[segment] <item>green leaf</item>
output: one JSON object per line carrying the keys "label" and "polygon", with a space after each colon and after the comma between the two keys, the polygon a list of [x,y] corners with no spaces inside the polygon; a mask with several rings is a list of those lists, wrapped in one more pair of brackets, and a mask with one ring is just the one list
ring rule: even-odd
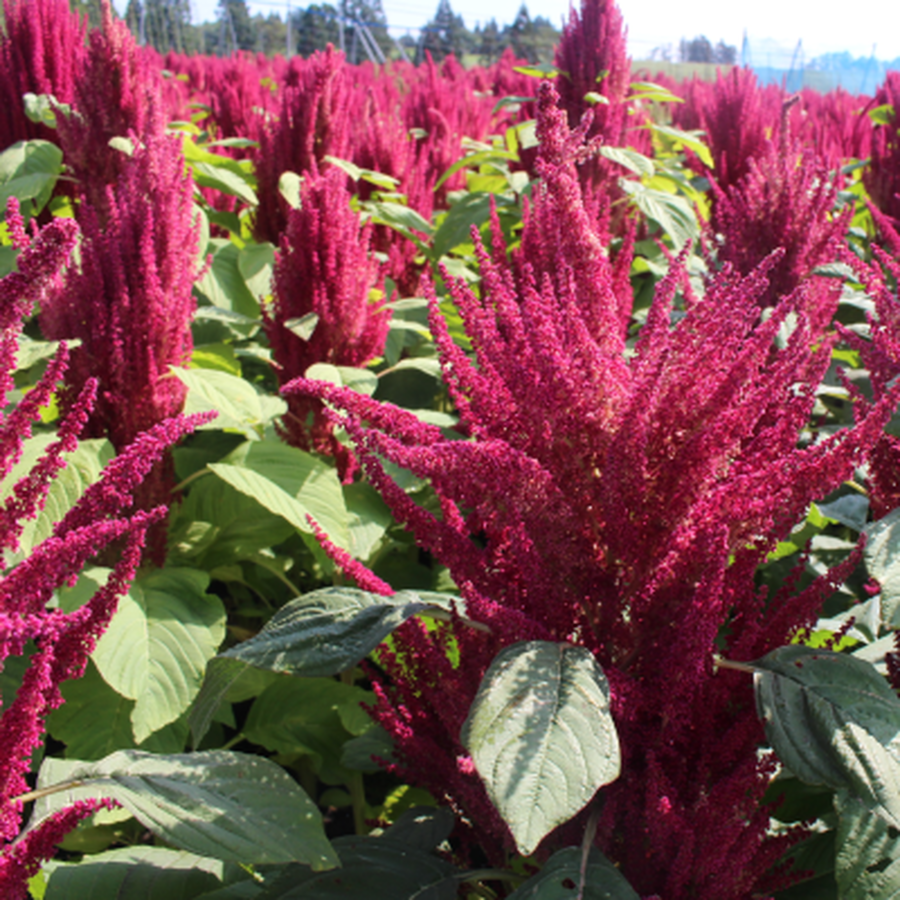
{"label": "green leaf", "polygon": [[[582,851],[577,847],[568,847],[556,852],[547,862],[538,874],[534,876],[509,895],[508,900],[573,900],[577,895],[576,885],[581,881]],[[580,896],[585,900],[638,900],[639,896],[629,884],[619,870],[599,851],[592,848],[588,856],[584,891]]]}
{"label": "green leaf", "polygon": [[278,188],[279,193],[292,209],[301,209],[301,187],[303,180],[303,176],[291,171],[285,171],[279,178]]}
{"label": "green leaf", "polygon": [[458,160],[445,171],[435,184],[433,190],[437,191],[447,180],[463,168],[474,168],[486,163],[501,161],[518,160],[518,155],[514,152],[493,148],[469,154]]}
{"label": "green leaf", "polygon": [[652,160],[640,153],[632,149],[606,146],[601,146],[599,150],[600,155],[628,169],[636,174],[653,176],[655,168]]}
{"label": "green leaf", "polygon": [[502,650],[486,671],[462,731],[462,740],[486,786],[490,798],[508,825],[522,855],[530,855],[548,833],[583,809],[600,787],[618,778],[620,767],[619,743],[609,708],[609,688],[602,670],[589,650],[571,645],[541,641],[520,642]]}
{"label": "green leaf", "polygon": [[593,91],[585,94],[583,100],[591,106],[602,105],[609,105],[610,101],[606,96],[598,92]]}
{"label": "green leaf", "polygon": [[225,651],[221,656],[242,661],[260,668],[309,677],[334,675],[352,667],[374,650],[392,631],[409,618],[434,606],[448,611],[452,606],[453,598],[428,592],[399,591],[388,598],[350,587],[328,587],[311,592],[288,603],[277,612],[257,635]]}
{"label": "green leaf", "polygon": [[313,334],[320,320],[320,315],[312,310],[302,316],[285,320],[284,327],[290,331],[302,340],[309,341]]}
{"label": "green leaf", "polygon": [[[195,286],[197,291],[212,305],[221,309],[235,312],[254,320],[259,319],[260,311],[258,300],[248,286],[241,269],[241,250],[229,240],[222,238],[213,238],[209,243],[205,254],[212,254],[212,264]],[[245,261],[245,269],[249,265]]]}
{"label": "green leaf", "polygon": [[378,386],[379,378],[371,370],[345,366],[337,366],[327,363],[315,363],[306,370],[305,377],[314,380],[329,382],[337,386],[345,386],[355,391],[369,396],[373,395]]}
{"label": "green leaf", "polygon": [[358,167],[349,160],[341,159],[327,154],[323,160],[339,168],[355,181],[363,180],[387,190],[394,190],[399,183],[398,179],[388,175],[368,169]]}
{"label": "green leaf", "polygon": [[[321,814],[303,791],[279,766],[261,757],[225,751],[214,751],[164,756],[133,750],[119,751],[96,763],[86,763],[72,767],[67,780],[75,785],[36,801],[32,822],[38,822],[55,810],[87,798],[113,798],[163,841],[192,853],[221,860],[256,864],[298,861],[318,870],[334,866],[339,862],[324,834]],[[49,783],[39,777],[38,788],[46,788]]]}
{"label": "green leaf", "polygon": [[647,217],[656,221],[671,238],[678,250],[689,240],[693,240],[698,234],[699,228],[694,209],[686,198],[647,187],[639,182],[620,178],[620,185],[625,192],[630,195],[634,203]]}
{"label": "green leaf", "polygon": [[376,772],[382,770],[382,765],[374,760],[376,756],[379,760],[390,761],[394,759],[394,744],[389,734],[380,726],[376,725],[357,737],[351,739],[344,743],[341,756],[341,765],[354,771],[367,772]]}
{"label": "green leaf", "polygon": [[[17,561],[26,557],[42,541],[51,535],[54,527],[76,504],[88,487],[99,479],[104,467],[114,456],[112,445],[105,439],[81,440],[76,450],[62,455],[67,466],[58,473],[50,485],[45,503],[35,518],[25,521],[18,550],[9,561]],[[24,442],[22,456],[0,485],[0,500],[9,497],[17,481],[29,472],[43,455],[49,445],[57,439],[54,434],[39,434]]]}
{"label": "green leaf", "polygon": [[370,211],[375,222],[397,228],[402,231],[415,231],[430,236],[434,230],[432,225],[417,212],[409,207],[398,203],[383,201],[366,203],[365,209]]}
{"label": "green leaf", "polygon": [[455,824],[454,813],[446,807],[416,806],[405,811],[384,833],[384,837],[426,851],[433,850],[449,838]]}
{"label": "green leaf", "polygon": [[329,873],[316,873],[293,865],[261,896],[260,900],[455,900],[460,879],[460,874],[452,865],[432,854],[385,837],[346,837],[335,840],[334,845],[340,857],[341,868]]}
{"label": "green leaf", "polygon": [[188,716],[194,749],[198,746],[208,731],[217,711],[231,689],[246,671],[252,668],[242,661],[219,656],[211,660],[207,668],[202,686],[195,699]]}
{"label": "green leaf", "polygon": [[492,115],[494,115],[502,109],[508,106],[518,106],[524,103],[533,102],[537,99],[533,96],[509,95],[502,98],[497,102],[492,110]]}
{"label": "green leaf", "polygon": [[49,200],[62,169],[62,151],[53,143],[44,140],[18,141],[0,154],[0,222],[5,218],[7,202],[10,197],[16,197],[24,207],[27,201],[33,201],[37,211],[43,208]]}
{"label": "green leaf", "polygon": [[56,110],[60,111],[67,116],[71,113],[71,107],[67,104],[62,104],[51,94],[35,94],[27,91],[23,96],[25,114],[29,120],[38,124],[42,124],[54,130],[57,126]]}
{"label": "green leaf", "polygon": [[[123,697],[107,684],[94,664],[90,662],[82,678],[63,683],[61,690],[65,703],[48,717],[47,728],[52,737],[65,743],[67,759],[100,759],[118,750],[135,748],[131,717],[135,702]],[[149,737],[142,745],[142,749],[155,752],[179,752],[185,748],[187,729],[183,720],[168,725]]]}
{"label": "green leaf", "polygon": [[131,717],[135,740],[139,743],[168,723],[176,720],[188,707],[200,688],[208,660],[214,656],[225,635],[225,610],[219,598],[206,593],[210,578],[206,572],[184,568],[169,568],[155,571],[136,580],[123,598],[109,626],[91,656],[104,678],[120,695],[136,701]]}
{"label": "green leaf", "polygon": [[301,678],[281,677],[262,692],[252,706],[242,730],[248,740],[290,758],[302,755],[311,757],[314,771],[327,785],[347,782],[350,773],[340,765],[342,746],[352,735],[362,733],[373,725],[360,704],[374,702],[374,695],[358,687],[327,678]]}
{"label": "green leaf", "polygon": [[892,124],[895,117],[895,108],[890,104],[883,104],[869,110],[868,114],[872,122],[876,125],[888,126]]}
{"label": "green leaf", "polygon": [[709,149],[701,140],[702,132],[696,131],[687,132],[673,127],[654,123],[649,126],[657,133],[666,137],[673,141],[676,147],[680,145],[688,148],[695,152],[700,159],[708,168],[712,169],[714,165]]}
{"label": "green leaf", "polygon": [[881,600],[882,622],[887,629],[895,629],[900,627],[900,509],[896,509],[864,529],[867,539],[863,554],[866,568],[870,576],[878,582],[881,588]]}
{"label": "green leaf", "polygon": [[272,294],[272,278],[275,259],[275,246],[268,242],[254,243],[248,244],[239,251],[238,258],[238,269],[252,295],[256,298],[264,297]]}
{"label": "green leaf", "polygon": [[900,895],[900,829],[878,814],[873,814],[866,804],[846,791],[839,791],[835,798],[835,808],[838,814],[838,826],[836,840],[835,874],[840,900],[896,900]]}
{"label": "green leaf", "polygon": [[752,664],[758,670],[754,677],[757,706],[768,737],[779,759],[802,781],[848,791],[894,827],[900,829],[900,763],[891,755],[900,749],[900,699],[872,665],[852,656],[796,645],[778,648]]}
{"label": "green leaf", "polygon": [[70,900],[74,898],[89,898],[93,900],[190,900],[222,886],[225,865],[220,861],[162,847],[139,846],[120,848],[85,857],[80,863],[62,863],[54,866],[50,875],[45,900]]}
{"label": "green leaf", "polygon": [[171,372],[188,387],[184,412],[189,413],[213,410],[218,413],[217,419],[200,428],[212,430],[229,429],[241,432],[251,440],[258,440],[267,425],[275,418],[287,411],[287,404],[280,398],[259,393],[255,387],[246,380],[222,371],[210,369],[184,369],[172,367]]}
{"label": "green leaf", "polygon": [[650,100],[664,102],[684,103],[683,98],[679,97],[666,88],[658,84],[651,82],[639,81],[630,84],[630,88],[635,92],[628,100]]}
{"label": "green leaf", "polygon": [[[312,515],[334,543],[345,549],[349,548],[348,515],[339,478],[331,464],[313,455],[278,441],[268,440],[260,442],[245,442],[222,460],[222,464],[244,469],[263,477],[273,483],[303,508],[302,526],[283,516],[302,532],[309,533],[311,529],[306,519],[307,511]],[[286,513],[295,516],[301,512],[295,504],[283,504]],[[273,492],[273,503],[282,503],[283,497]],[[254,495],[259,502],[266,507],[261,497]]]}
{"label": "green leaf", "polygon": [[472,224],[480,227],[489,221],[492,197],[499,207],[508,206],[511,202],[506,198],[486,193],[469,193],[452,206],[434,236],[432,244],[432,254],[435,259],[439,259],[461,244],[471,241],[470,231]]}
{"label": "green leaf", "polygon": [[555,78],[560,74],[564,74],[551,65],[547,64],[541,64],[537,65],[530,65],[514,67],[513,71],[517,73],[532,77],[541,78]]}

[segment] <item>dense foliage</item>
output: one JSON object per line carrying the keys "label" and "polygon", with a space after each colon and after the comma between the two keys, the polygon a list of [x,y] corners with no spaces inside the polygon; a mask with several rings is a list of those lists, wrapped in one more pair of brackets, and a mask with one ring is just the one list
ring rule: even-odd
{"label": "dense foliage", "polygon": [[490,67],[465,69],[455,60],[352,67],[334,46],[303,58],[160,56],[140,47],[107,3],[96,28],[72,15],[66,0],[6,0],[0,59],[0,375],[0,538],[5,552],[0,587],[0,893],[5,898],[313,898],[702,898],[892,898],[900,875],[900,430],[900,127],[900,75],[891,72],[874,98],[762,88],[745,69],[680,85],[632,71],[615,2],[587,0],[569,17],[550,68],[535,69],[508,52]]}

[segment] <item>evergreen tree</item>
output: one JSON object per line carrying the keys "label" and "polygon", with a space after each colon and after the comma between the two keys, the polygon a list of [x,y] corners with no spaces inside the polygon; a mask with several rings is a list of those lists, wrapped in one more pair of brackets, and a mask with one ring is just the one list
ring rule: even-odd
{"label": "evergreen tree", "polygon": [[465,53],[471,44],[471,36],[465,26],[462,17],[453,13],[449,0],[439,0],[439,4],[434,18],[425,26],[420,46],[422,51],[428,50],[434,60],[439,61],[451,53],[459,58]]}
{"label": "evergreen tree", "polygon": [[256,45],[256,35],[253,21],[250,16],[246,0],[219,0],[219,24],[224,37],[220,39],[219,53],[232,52],[238,50],[254,50]]}
{"label": "evergreen tree", "polygon": [[317,50],[324,50],[329,43],[339,47],[340,41],[340,28],[337,9],[329,4],[313,4],[304,9],[295,10],[291,16],[293,50],[305,57]]}
{"label": "evergreen tree", "polygon": [[129,0],[125,15],[125,22],[140,44],[149,44],[162,53],[172,50],[179,53],[196,52],[199,48],[198,36],[191,25],[190,5],[189,0]]}

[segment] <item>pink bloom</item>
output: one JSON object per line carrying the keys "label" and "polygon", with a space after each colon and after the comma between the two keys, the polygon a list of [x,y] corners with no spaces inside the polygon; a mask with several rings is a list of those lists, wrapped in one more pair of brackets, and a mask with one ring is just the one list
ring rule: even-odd
{"label": "pink bloom", "polygon": [[[361,228],[358,217],[350,208],[344,173],[335,168],[322,173],[309,172],[301,190],[301,209],[291,211],[275,267],[273,305],[264,312],[265,328],[275,357],[280,384],[285,384],[304,374],[310,365],[319,362],[342,366],[362,367],[382,351],[387,332],[389,313],[369,298],[376,281],[377,265],[369,250],[369,228]],[[289,409],[280,429],[287,442],[304,449],[314,449],[337,456],[346,471],[350,458],[333,436],[318,402],[302,397],[288,396]],[[303,338],[290,329],[303,317],[314,316],[312,334]]]}
{"label": "pink bloom", "polygon": [[[378,700],[375,716],[394,737],[400,773],[465,811],[477,841],[491,857],[502,858],[509,840],[478,779],[461,765],[460,729],[484,671],[499,649],[521,639],[575,641],[595,653],[613,687],[613,711],[622,744],[623,774],[605,790],[597,841],[641,895],[748,897],[787,844],[767,836],[769,816],[760,806],[773,766],[756,755],[762,736],[749,685],[734,672],[713,672],[714,652],[736,659],[755,659],[813,621],[822,602],[858,561],[855,556],[804,591],[763,595],[755,584],[756,569],[803,516],[809,503],[840,485],[875,444],[900,395],[892,388],[849,428],[813,446],[798,446],[835,342],[816,306],[805,305],[800,294],[781,300],[765,321],[759,313],[767,285],[765,274],[724,272],[712,279],[703,300],[688,291],[681,261],[672,263],[633,348],[625,330],[631,294],[617,295],[615,265],[590,234],[539,230],[552,217],[573,224],[585,213],[577,191],[571,135],[552,110],[551,88],[543,86],[539,114],[548,172],[522,247],[543,245],[534,270],[523,257],[512,268],[501,253],[482,253],[479,293],[458,282],[451,289],[475,352],[474,363],[455,345],[432,297],[431,328],[466,440],[452,440],[405,412],[333,386],[302,381],[287,389],[330,403],[333,419],[346,428],[369,479],[423,547],[448,566],[471,619],[489,625],[490,635],[457,624],[431,632],[413,620],[402,627],[372,676]],[[389,479],[384,459],[431,481],[438,509],[425,509]],[[792,334],[780,350],[773,340],[789,311],[797,320]],[[673,324],[673,302],[682,288],[684,312]],[[445,649],[452,639],[462,662],[454,667]]]}

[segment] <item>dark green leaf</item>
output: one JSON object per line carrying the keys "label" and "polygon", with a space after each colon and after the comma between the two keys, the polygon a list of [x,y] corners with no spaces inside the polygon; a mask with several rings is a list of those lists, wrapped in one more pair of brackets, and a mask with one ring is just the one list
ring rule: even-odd
{"label": "dark green leaf", "polygon": [[405,811],[384,833],[385,838],[425,851],[434,850],[450,836],[455,824],[455,818],[451,810],[445,807],[417,806]]}
{"label": "dark green leaf", "polygon": [[221,861],[161,847],[140,846],[120,848],[85,857],[80,863],[66,863],[53,866],[44,900],[72,900],[76,898],[89,898],[93,900],[191,900],[221,886],[224,875],[224,865]]}
{"label": "dark green leaf", "polygon": [[462,731],[462,740],[486,786],[488,794],[510,828],[522,855],[530,855],[547,834],[583,809],[600,787],[618,778],[620,763],[618,738],[609,709],[609,688],[604,674],[593,655],[584,648],[562,643],[534,641],[517,643],[501,651],[486,672]]}
{"label": "dark green leaf", "polygon": [[848,792],[840,790],[834,800],[839,819],[835,873],[840,900],[896,900],[900,895],[900,828],[877,813],[872,813],[868,805]]}
{"label": "dark green leaf", "polygon": [[300,867],[290,867],[278,881],[259,896],[259,900],[452,900],[456,897],[460,874],[452,865],[427,852],[386,838],[364,838],[351,837],[338,839],[333,843],[341,859],[341,868],[329,873],[315,873]]}
{"label": "dark green leaf", "polygon": [[[199,855],[236,862],[262,863],[303,862],[318,870],[336,865],[338,860],[324,834],[320,812],[301,789],[278,765],[260,757],[224,751],[162,756],[135,750],[119,751],[98,762],[75,765],[67,776],[75,785],[37,800],[32,822],[37,823],[55,810],[83,799],[109,797],[118,802],[163,841]],[[47,781],[39,779],[38,787],[48,787]]]}
{"label": "dark green leaf", "polygon": [[[559,851],[551,857],[541,871],[509,895],[508,900],[574,900],[578,895],[578,886],[581,876],[582,854],[580,848],[570,847]],[[638,900],[638,895],[615,866],[598,851],[592,848],[588,857],[584,890],[582,900]]]}
{"label": "dark green leaf", "polygon": [[891,754],[900,744],[900,700],[872,665],[852,656],[796,645],[776,649],[753,664],[758,670],[754,678],[758,711],[778,758],[798,777],[807,783],[847,790],[868,807],[900,830],[900,765]]}
{"label": "dark green leaf", "polygon": [[308,677],[333,675],[352,667],[374,650],[388,634],[409,618],[433,606],[450,610],[453,598],[441,595],[400,591],[388,598],[350,587],[332,587],[314,591],[292,601],[280,609],[256,636],[233,647],[221,655],[262,668]]}
{"label": "dark green leaf", "polygon": [[864,559],[869,575],[877,581],[881,588],[881,600],[882,622],[887,629],[894,629],[900,627],[900,509],[896,509],[864,529],[867,541],[864,551]]}

